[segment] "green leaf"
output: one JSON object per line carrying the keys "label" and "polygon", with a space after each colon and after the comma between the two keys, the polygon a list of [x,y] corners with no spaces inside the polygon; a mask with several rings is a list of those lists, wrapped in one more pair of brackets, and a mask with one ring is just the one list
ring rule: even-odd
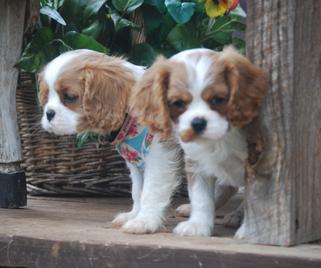
{"label": "green leaf", "polygon": [[114,23],[115,29],[117,31],[118,31],[123,28],[130,27],[130,28],[139,29],[139,26],[131,21],[124,18],[123,18],[116,13],[112,13],[111,16],[112,19]]}
{"label": "green leaf", "polygon": [[238,5],[235,9],[231,10],[229,15],[233,17],[235,17],[245,19],[247,16],[246,12],[245,12],[241,6],[242,5]]}
{"label": "green leaf", "polygon": [[[83,2],[85,2],[85,3],[83,12],[86,18],[88,18],[92,16],[93,15],[97,14],[98,12],[107,1],[105,0],[88,0]],[[81,2],[79,0],[77,1]],[[69,1],[71,0],[67,0]]]}
{"label": "green leaf", "polygon": [[28,72],[36,72],[49,60],[55,55],[56,51],[54,47],[52,47],[51,43],[53,40],[54,36],[50,28],[45,27],[38,30],[33,36],[30,42],[25,48],[19,61],[16,66]]}
{"label": "green leaf", "polygon": [[97,19],[99,11],[102,9],[107,0],[66,0],[60,10],[60,13],[64,18],[67,23],[67,31],[75,30],[80,31],[92,24],[92,20]]}
{"label": "green leaf", "polygon": [[148,33],[148,42],[154,47],[160,48],[164,48],[167,44],[166,40],[169,33],[177,24],[176,23],[168,13],[167,14],[161,17],[161,22],[160,26],[153,31]]}
{"label": "green leaf", "polygon": [[82,49],[84,48],[94,50],[100,52],[105,53],[109,50],[104,46],[91,37],[84,34],[79,33],[72,31],[67,33],[63,39],[63,40],[66,44],[74,49]]}
{"label": "green leaf", "polygon": [[193,15],[195,11],[194,6],[195,8],[195,3],[191,2],[181,2],[177,0],[165,0],[165,5],[167,8],[169,13],[176,22],[181,24],[185,23],[189,21]]}
{"label": "green leaf", "polygon": [[219,18],[215,21],[215,22],[211,30],[210,31],[211,33],[223,31],[225,32],[229,32],[244,31],[245,29],[245,24],[236,19],[234,19],[228,16],[224,16]]}
{"label": "green leaf", "polygon": [[230,33],[222,32],[216,32],[211,35],[211,39],[212,39],[219,43],[224,45],[226,44],[230,44],[232,41],[232,35]]}
{"label": "green leaf", "polygon": [[82,30],[81,32],[86,35],[90,36],[95,39],[98,37],[101,32],[103,28],[103,25],[99,19],[97,19],[91,24],[87,27]]}
{"label": "green leaf", "polygon": [[164,0],[144,0],[144,3],[157,8],[159,12],[163,13],[166,12],[166,7],[164,3]]}
{"label": "green leaf", "polygon": [[129,13],[133,11],[139,7],[143,4],[144,0],[112,0],[112,3],[115,8],[119,11],[121,12],[125,12]]}
{"label": "green leaf", "polygon": [[161,13],[155,8],[151,6],[147,5],[145,5],[144,7],[143,5],[143,9],[144,27],[145,33],[148,34],[158,28],[164,20],[164,19]]}
{"label": "green leaf", "polygon": [[237,19],[233,18],[229,16],[225,16],[218,18],[211,29],[209,29],[205,35],[206,36],[205,40],[212,39],[219,43],[224,45],[226,44],[230,44],[232,41],[232,37],[235,32],[241,32],[245,30],[245,24],[244,24]]}
{"label": "green leaf", "polygon": [[94,140],[94,134],[90,132],[84,132],[86,133],[82,133],[78,135],[77,134],[76,141],[76,145],[78,149],[79,149],[84,146],[85,143],[90,141]]}
{"label": "green leaf", "polygon": [[66,44],[63,40],[59,39],[54,39],[51,44],[52,44],[52,46],[56,47],[59,55],[60,54],[61,54],[65,52],[73,50],[73,48]]}
{"label": "green leaf", "polygon": [[232,39],[232,43],[237,49],[239,51],[243,54],[245,54],[245,41],[242,39],[237,37],[233,37]]}
{"label": "green leaf", "polygon": [[158,54],[153,48],[152,46],[151,46],[147,43],[142,43],[134,46],[133,47],[130,54],[130,61],[134,63],[135,64],[146,66],[150,66],[154,61],[156,58]]}
{"label": "green leaf", "polygon": [[48,6],[43,6],[42,8],[41,6],[40,12],[41,14],[46,15],[55,20],[62,25],[64,25],[65,27],[66,23],[65,20],[64,20],[57,10]]}
{"label": "green leaf", "polygon": [[173,28],[168,35],[167,38],[168,43],[175,49],[178,51],[181,51],[187,49],[199,47],[202,45],[196,35],[196,31],[194,26],[190,24],[191,25],[178,25]]}
{"label": "green leaf", "polygon": [[47,27],[43,27],[34,34],[30,43],[29,42],[28,51],[31,52],[37,52],[46,48],[46,45],[52,41],[54,37],[54,35],[51,29]]}

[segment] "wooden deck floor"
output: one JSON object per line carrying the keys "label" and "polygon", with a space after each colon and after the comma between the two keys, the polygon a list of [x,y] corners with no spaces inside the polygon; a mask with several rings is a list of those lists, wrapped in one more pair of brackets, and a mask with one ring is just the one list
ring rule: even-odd
{"label": "wooden deck floor", "polygon": [[[232,236],[235,230],[224,228],[220,223],[222,215],[234,208],[237,203],[237,199],[218,212],[216,231],[216,236],[209,238],[179,237],[170,233],[173,226],[183,219],[174,217],[173,208],[168,215],[167,232],[150,235],[129,235],[111,227],[110,222],[119,211],[127,211],[130,207],[130,199],[95,198],[40,198],[30,197],[28,201],[28,207],[23,209],[11,210],[0,209],[0,267],[37,267],[41,268],[52,267],[66,268],[79,267],[177,267],[266,267],[321,267],[321,245],[313,244],[289,248],[252,245],[233,239]],[[176,200],[177,205],[185,200]]]}

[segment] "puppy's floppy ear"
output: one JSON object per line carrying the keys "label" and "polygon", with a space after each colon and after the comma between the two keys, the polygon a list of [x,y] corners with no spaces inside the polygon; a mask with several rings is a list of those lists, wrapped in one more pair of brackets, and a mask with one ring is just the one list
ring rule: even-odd
{"label": "puppy's floppy ear", "polygon": [[252,121],[257,115],[261,103],[266,93],[266,76],[263,70],[253,64],[246,58],[240,54],[232,47],[226,47],[219,58],[219,64],[223,64],[225,78],[228,84],[230,91],[230,95],[228,103],[228,111],[227,116],[232,125],[236,127],[242,127]]}
{"label": "puppy's floppy ear", "polygon": [[48,86],[44,80],[43,77],[43,72],[40,72],[37,76],[38,87],[39,91],[38,94],[38,98],[39,102],[42,107],[47,103],[48,99],[48,95],[49,91]]}
{"label": "puppy's floppy ear", "polygon": [[171,133],[171,123],[167,101],[167,92],[169,87],[170,71],[170,66],[167,59],[159,56],[156,61],[144,74],[141,80],[137,82],[130,103],[130,112],[137,118],[138,122],[150,128],[150,132],[159,134],[164,139],[169,137]]}
{"label": "puppy's floppy ear", "polygon": [[93,67],[85,68],[83,72],[84,93],[83,94],[82,102],[84,115],[80,118],[77,131],[82,132],[92,130],[102,133],[107,133],[119,129],[122,125],[126,115],[130,87],[132,87],[134,83],[133,78],[128,75],[125,71],[115,66],[115,68],[111,68],[98,66],[99,67]]}

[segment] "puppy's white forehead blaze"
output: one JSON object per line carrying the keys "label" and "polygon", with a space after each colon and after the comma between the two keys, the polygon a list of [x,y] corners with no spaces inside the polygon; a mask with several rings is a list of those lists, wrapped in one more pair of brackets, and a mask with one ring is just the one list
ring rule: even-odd
{"label": "puppy's white forehead blaze", "polygon": [[199,98],[203,90],[209,85],[214,82],[213,77],[208,75],[209,70],[214,68],[214,60],[211,56],[214,52],[211,50],[201,48],[203,49],[193,49],[181,52],[177,54],[171,58],[172,60],[179,61],[184,63],[186,67],[188,75],[188,79],[189,89],[192,94],[194,98]]}
{"label": "puppy's white forehead blaze", "polygon": [[223,137],[229,129],[229,122],[217,112],[212,110],[202,97],[203,90],[210,85],[215,83],[213,75],[209,75],[209,69],[211,74],[213,74],[215,66],[215,59],[213,56],[213,51],[206,49],[195,49],[191,50],[185,51],[173,56],[172,60],[183,62],[185,64],[188,75],[187,79],[188,83],[188,89],[193,98],[186,111],[182,114],[180,116],[178,120],[177,130],[179,135],[190,129],[192,120],[197,117],[205,119],[207,123],[206,129],[202,133],[198,134],[198,138],[213,139],[218,139]]}
{"label": "puppy's white forehead blaze", "polygon": [[44,70],[44,79],[48,85],[49,89],[54,90],[54,84],[58,77],[63,66],[65,65],[72,59],[80,54],[85,53],[89,53],[92,51],[84,49],[80,49],[82,50],[72,51],[68,52],[61,55],[56,58],[47,65]]}

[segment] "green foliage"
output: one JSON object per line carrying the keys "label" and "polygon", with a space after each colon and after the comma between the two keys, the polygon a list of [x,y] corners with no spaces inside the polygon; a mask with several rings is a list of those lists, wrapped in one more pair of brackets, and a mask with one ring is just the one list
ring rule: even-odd
{"label": "green foliage", "polygon": [[78,135],[77,134],[76,141],[76,147],[79,148],[83,147],[84,144],[89,141],[97,141],[98,139],[98,135],[94,133],[90,132],[85,132],[87,133],[82,133]]}
{"label": "green foliage", "polygon": [[[52,59],[65,51],[82,48],[86,48],[105,53],[123,55],[135,64],[150,65],[159,53],[168,57],[182,50],[198,47],[205,47],[217,50],[221,50],[225,45],[233,43],[239,50],[244,51],[244,41],[237,32],[244,32],[245,26],[243,22],[246,15],[240,7],[231,11],[229,15],[222,16],[216,19],[210,18],[205,13],[203,4],[196,0],[88,0],[41,0],[40,18],[35,32],[30,36],[25,36],[25,45],[23,53],[17,66],[24,70],[34,73],[40,70],[42,66]],[[144,22],[144,29],[140,28],[135,22],[131,21],[131,13],[138,8],[142,10]],[[140,31],[145,30],[146,43],[140,44],[132,44],[131,31]]]}
{"label": "green foliage", "polygon": [[56,9],[53,8],[49,6],[43,6],[42,8],[41,6],[40,12],[41,14],[46,15],[52,19],[56,20],[59,23],[65,26],[66,24],[65,20],[63,19]]}
{"label": "green foliage", "polygon": [[65,35],[63,40],[65,44],[74,49],[81,49],[85,48],[105,53],[107,52],[107,48],[105,47],[90,36],[80,33],[78,33],[74,31],[70,31]]}
{"label": "green foliage", "polygon": [[112,3],[113,5],[119,12],[124,13],[128,13],[133,11],[139,7],[143,4],[144,0],[112,0]]}
{"label": "green foliage", "polygon": [[176,22],[180,24],[185,23],[189,21],[193,15],[195,11],[195,3],[191,2],[181,2],[177,0],[165,0],[165,5],[167,8],[169,13]]}

